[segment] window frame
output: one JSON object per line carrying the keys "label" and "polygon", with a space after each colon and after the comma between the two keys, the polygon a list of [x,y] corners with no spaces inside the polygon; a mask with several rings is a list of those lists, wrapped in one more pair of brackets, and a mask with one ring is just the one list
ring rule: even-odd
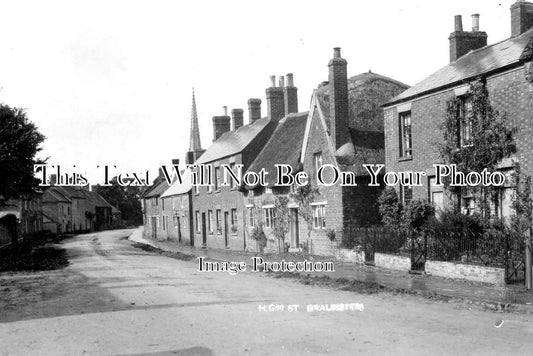
{"label": "window frame", "polygon": [[[413,156],[412,133],[412,115],[410,110],[406,110],[408,111],[398,112],[399,132],[399,158],[410,158]],[[406,125],[406,120],[408,117],[408,125]],[[408,146],[408,149],[405,147]]]}
{"label": "window frame", "polygon": [[326,229],[326,221],[325,223],[326,215],[326,205],[328,205],[324,203],[322,204],[314,204],[312,205],[313,215],[313,229],[318,230]]}

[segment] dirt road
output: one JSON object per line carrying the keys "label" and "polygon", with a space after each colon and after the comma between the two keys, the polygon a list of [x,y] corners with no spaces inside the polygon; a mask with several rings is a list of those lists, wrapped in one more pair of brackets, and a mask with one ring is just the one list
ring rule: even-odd
{"label": "dirt road", "polygon": [[[332,354],[425,355],[432,354],[533,355],[533,315],[486,312],[479,310],[469,310],[462,305],[436,302],[412,296],[384,294],[366,295],[298,284],[288,280],[277,279],[254,273],[227,274],[198,272],[195,261],[182,261],[142,251],[125,238],[132,230],[118,230],[77,236],[64,242],[63,247],[67,249],[71,265],[63,270],[47,272],[0,274],[0,355],[269,355]],[[330,305],[355,303],[364,305],[364,311],[306,311],[307,305]],[[289,305],[299,305],[298,311],[288,311]],[[498,329],[494,325],[499,318],[505,322]]]}

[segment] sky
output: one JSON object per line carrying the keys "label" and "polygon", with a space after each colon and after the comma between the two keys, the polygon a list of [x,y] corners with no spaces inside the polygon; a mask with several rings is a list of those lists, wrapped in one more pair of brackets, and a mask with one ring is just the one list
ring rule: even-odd
{"label": "sky", "polygon": [[464,30],[471,29],[471,14],[480,13],[480,29],[487,32],[489,45],[510,37],[510,7],[514,0],[496,1],[491,0],[405,1],[391,0],[369,1],[340,0],[198,1],[10,1],[0,0],[0,10],[3,14],[0,29],[2,41],[0,60],[0,103],[25,108],[29,118],[47,138],[39,155],[68,172],[83,173],[93,183],[102,179],[103,165],[118,166],[110,173],[155,172],[160,164],[170,164],[171,159],[178,158],[183,162],[189,143],[192,88],[195,88],[202,145],[205,150],[212,142],[212,117],[223,113],[222,107],[245,109],[244,121],[248,122],[247,100],[254,97],[262,100],[262,115],[266,116],[265,90],[270,84],[270,75],[278,76],[293,73],[298,92],[299,110],[306,111],[314,88],[328,77],[327,62],[333,57],[333,47],[342,47],[342,57],[348,61],[348,76],[370,71],[413,85],[447,64],[449,59],[449,34],[454,30],[454,15],[462,15]]}

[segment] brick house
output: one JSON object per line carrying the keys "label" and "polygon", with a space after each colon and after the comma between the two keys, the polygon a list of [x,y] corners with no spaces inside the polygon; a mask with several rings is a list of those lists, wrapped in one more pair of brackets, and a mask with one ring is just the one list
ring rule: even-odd
{"label": "brick house", "polygon": [[[384,141],[381,104],[408,88],[405,84],[378,74],[370,72],[347,78],[347,61],[340,56],[340,48],[334,48],[334,56],[329,62],[329,81],[321,84],[313,93],[302,145],[300,161],[304,170],[309,174],[311,186],[318,188],[319,195],[312,204],[313,213],[312,230],[307,243],[309,252],[319,254],[332,254],[334,245],[327,236],[329,228],[335,235],[335,239],[341,242],[343,231],[349,227],[371,225],[380,221],[376,200],[381,191],[382,187],[369,187],[370,176],[362,164],[379,164],[384,162]],[[317,184],[317,174],[320,168],[326,165],[330,165],[350,174],[356,186],[341,186],[340,182],[328,186]],[[324,183],[332,183],[333,170],[326,166],[323,171]]]}
{"label": "brick house", "polygon": [[[295,114],[287,112],[270,139],[249,170],[258,171],[264,167],[270,174],[269,186],[265,189],[255,186],[245,199],[249,230],[260,221],[268,238],[267,251],[275,251],[280,249],[272,231],[275,220],[275,196],[285,195],[289,197],[296,191],[295,187],[274,187],[275,164],[288,164],[294,172],[304,171],[308,174],[311,187],[318,188],[319,194],[311,204],[312,217],[303,218],[302,209],[294,200],[289,199],[289,227],[286,239],[290,250],[304,250],[319,254],[330,254],[334,252],[335,244],[327,236],[328,228],[335,232],[335,236],[339,241],[346,226],[369,225],[378,221],[376,199],[381,187],[366,187],[370,177],[361,165],[365,163],[378,164],[384,162],[383,112],[380,105],[409,87],[392,79],[370,72],[347,78],[347,61],[340,57],[340,49],[335,49],[334,57],[329,64],[329,82],[324,82],[313,92],[308,112]],[[342,187],[337,183],[330,186],[318,186],[317,181],[317,169],[326,164],[330,164],[344,171],[353,173],[354,181],[358,186]],[[327,177],[331,172],[325,171]]]}
{"label": "brick house", "polygon": [[[286,88],[283,79],[280,79],[279,87],[275,85],[275,78],[271,76],[272,86],[266,89],[268,117],[261,118],[261,99],[248,99],[249,113],[249,121],[248,125],[243,125],[243,109],[232,109],[232,117],[227,116],[227,110],[224,106],[224,115],[213,117],[213,132],[214,142],[207,150],[194,164],[204,166],[206,175],[212,176],[212,186],[194,186],[192,194],[194,213],[194,226],[195,246],[226,248],[238,250],[244,250],[248,248],[245,201],[238,185],[228,178],[226,186],[222,184],[226,175],[223,165],[227,165],[238,175],[238,165],[242,165],[242,173],[245,173],[269,139],[277,126],[279,121],[284,115],[286,107],[297,106],[296,88],[290,85]],[[290,99],[286,105],[285,97],[288,90]]]}
{"label": "brick house", "polygon": [[[450,199],[443,189],[434,185],[435,172],[432,164],[443,163],[438,151],[438,144],[443,141],[443,133],[440,128],[446,114],[446,102],[456,97],[461,103],[461,110],[457,110],[457,119],[461,121],[468,109],[468,92],[471,83],[476,80],[483,82],[487,89],[492,106],[502,114],[506,115],[510,126],[517,128],[514,138],[517,146],[517,154],[511,159],[502,161],[499,168],[508,172],[512,169],[512,159],[519,162],[524,174],[533,175],[532,141],[533,127],[531,117],[533,110],[533,29],[533,3],[518,1],[511,6],[511,37],[498,43],[487,45],[487,34],[479,29],[479,15],[472,15],[472,31],[464,31],[461,16],[455,16],[455,30],[449,35],[450,55],[450,63],[419,83],[397,96],[384,105],[385,144],[386,166],[387,171],[425,171],[427,176],[422,186],[406,187],[397,187],[402,201],[406,202],[415,199],[430,200],[439,210],[449,206]],[[508,216],[511,212],[511,200],[513,188],[507,184],[501,191],[497,206],[493,207],[499,216]],[[459,200],[462,212],[468,213],[476,209],[469,194],[462,194]],[[462,124],[457,133],[459,143],[468,137],[468,125]]]}
{"label": "brick house", "polygon": [[[253,229],[260,225],[263,229],[267,238],[267,244],[263,250],[268,252],[281,251],[285,249],[274,235],[275,213],[275,200],[279,195],[288,197],[290,192],[294,191],[294,187],[284,187],[276,186],[276,164],[282,164],[290,166],[293,172],[301,171],[300,157],[302,144],[307,120],[308,112],[298,113],[297,94],[296,89],[293,85],[292,74],[287,74],[288,84],[284,89],[284,102],[291,104],[285,106],[284,116],[279,122],[271,137],[249,168],[247,172],[258,172],[263,169],[268,172],[267,187],[258,185],[246,187],[244,194],[246,246],[248,250],[256,251],[260,249],[251,237]],[[293,202],[289,202],[289,230],[285,239],[285,243],[292,250],[300,248],[299,236],[307,233],[305,224],[299,224],[298,210]]]}

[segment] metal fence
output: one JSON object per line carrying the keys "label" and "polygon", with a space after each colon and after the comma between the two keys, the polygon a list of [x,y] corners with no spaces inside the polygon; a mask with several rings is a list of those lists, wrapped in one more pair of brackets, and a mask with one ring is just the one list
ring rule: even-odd
{"label": "metal fence", "polygon": [[348,227],[344,229],[341,247],[352,249],[359,248],[365,252],[365,257],[368,262],[373,261],[375,252],[402,255],[410,257],[412,270],[424,270],[425,261],[429,260],[460,263],[502,268],[506,269],[506,278],[508,283],[522,282],[524,278],[524,261],[525,242],[524,237],[508,231],[490,231],[482,233],[439,231],[424,231],[420,232],[386,228],[379,226],[366,228],[354,227]]}

